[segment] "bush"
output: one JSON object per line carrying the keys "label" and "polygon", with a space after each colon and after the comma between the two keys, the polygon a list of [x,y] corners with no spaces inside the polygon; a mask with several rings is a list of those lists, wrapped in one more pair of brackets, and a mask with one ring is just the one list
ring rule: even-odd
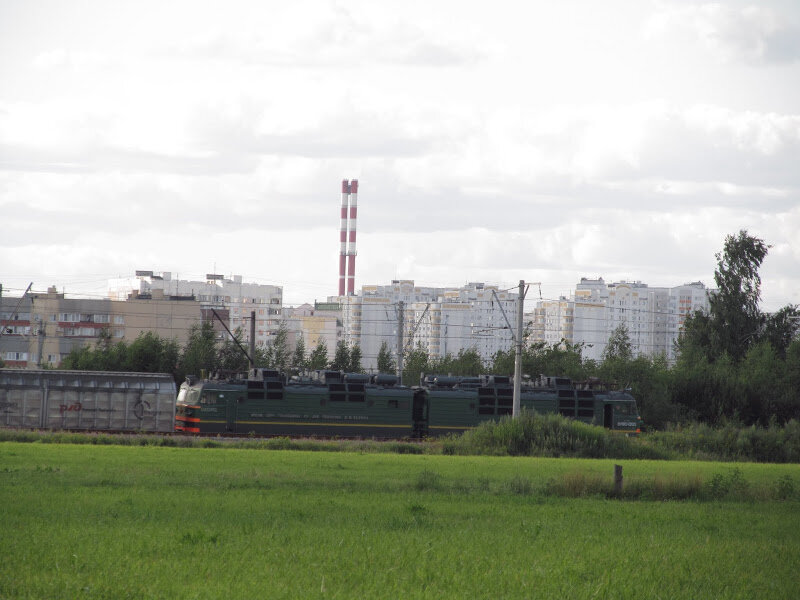
{"label": "bush", "polygon": [[554,414],[539,414],[524,411],[518,418],[506,417],[499,421],[486,422],[460,436],[453,436],[445,439],[442,445],[443,454],[466,454],[489,455],[596,458],[627,458],[658,459],[667,458],[666,453],[620,434],[613,433],[601,427],[589,425]]}

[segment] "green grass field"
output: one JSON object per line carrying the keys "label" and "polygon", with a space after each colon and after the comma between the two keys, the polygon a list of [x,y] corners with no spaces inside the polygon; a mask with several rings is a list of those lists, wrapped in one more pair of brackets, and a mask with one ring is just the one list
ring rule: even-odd
{"label": "green grass field", "polygon": [[800,557],[800,466],[741,463],[622,461],[626,486],[680,491],[685,486],[701,491],[690,500],[612,500],[598,492],[598,482],[610,485],[615,461],[597,460],[337,453],[52,444],[0,443],[0,598],[732,598],[796,598]]}

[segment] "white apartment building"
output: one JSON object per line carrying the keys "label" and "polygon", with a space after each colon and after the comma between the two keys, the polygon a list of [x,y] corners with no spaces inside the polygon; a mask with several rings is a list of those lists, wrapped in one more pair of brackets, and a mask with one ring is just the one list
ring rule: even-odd
{"label": "white apartment building", "polygon": [[640,282],[617,282],[608,284],[602,279],[582,279],[577,285],[572,298],[538,302],[534,313],[525,318],[532,324],[530,340],[557,344],[562,338],[571,343],[583,343],[583,355],[585,359],[600,360],[610,335],[622,324],[627,328],[634,356],[655,356],[663,353],[670,361],[675,359],[674,346],[687,315],[697,310],[708,310],[708,291],[702,283],[697,282],[671,288],[649,286]]}
{"label": "white apartment building", "polygon": [[135,277],[114,279],[108,281],[108,295],[111,300],[127,300],[132,297],[148,298],[160,295],[171,297],[193,297],[205,308],[222,309],[219,315],[228,320],[226,325],[233,331],[241,327],[245,340],[249,342],[251,312],[256,312],[256,345],[266,344],[277,333],[282,317],[282,303],[283,291],[281,287],[277,286],[243,282],[241,275],[234,275],[231,279],[218,274],[208,274],[205,281],[196,281],[173,279],[171,272],[136,271]]}
{"label": "white apartment building", "polygon": [[379,349],[384,341],[396,357],[397,349],[400,302],[403,302],[403,344],[405,349],[423,347],[433,359],[456,354],[462,350],[475,349],[484,361],[489,361],[498,350],[506,350],[512,346],[512,331],[516,326],[516,302],[518,294],[480,283],[471,283],[459,288],[441,288],[416,286],[413,280],[394,280],[389,286],[363,285],[360,296],[331,297],[330,302],[340,302],[342,309],[343,340],[350,345],[358,344],[362,350],[363,360],[362,365],[367,369],[376,368]]}
{"label": "white apartment building", "polygon": [[576,309],[576,302],[563,296],[556,300],[539,301],[533,312],[525,316],[525,323],[528,329],[527,334],[529,341],[538,341],[553,345],[558,344],[563,340],[569,341],[573,339],[574,313]]}
{"label": "white apartment building", "polygon": [[691,282],[671,289],[669,299],[666,322],[667,336],[667,357],[672,361],[676,359],[675,344],[688,316],[699,310],[707,312],[710,308],[708,296],[710,292],[701,282]]}

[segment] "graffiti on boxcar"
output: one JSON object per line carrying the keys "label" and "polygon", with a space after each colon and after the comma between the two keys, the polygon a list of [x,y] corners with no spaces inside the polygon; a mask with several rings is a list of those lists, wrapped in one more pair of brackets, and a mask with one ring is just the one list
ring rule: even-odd
{"label": "graffiti on boxcar", "polygon": [[144,416],[145,409],[150,411],[151,407],[149,402],[139,399],[135,404],[133,408],[133,412],[136,417],[141,420]]}

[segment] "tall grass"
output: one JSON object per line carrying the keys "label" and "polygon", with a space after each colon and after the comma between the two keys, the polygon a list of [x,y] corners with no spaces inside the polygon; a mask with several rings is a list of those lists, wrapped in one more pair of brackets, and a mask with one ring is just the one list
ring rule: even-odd
{"label": "tall grass", "polygon": [[524,413],[516,418],[506,417],[497,422],[485,422],[475,429],[447,439],[443,442],[443,453],[455,455],[494,455],[593,458],[663,459],[671,457],[667,452],[639,443],[635,439],[611,432],[603,428],[588,425],[553,414]]}
{"label": "tall grass", "polygon": [[683,457],[708,460],[768,462],[779,463],[793,463],[800,462],[800,421],[792,420],[781,427],[774,425],[765,428],[756,426],[744,427],[731,423],[718,427],[712,427],[699,423],[679,426],[666,431],[648,434],[645,439],[652,448],[667,452],[675,453]]}

